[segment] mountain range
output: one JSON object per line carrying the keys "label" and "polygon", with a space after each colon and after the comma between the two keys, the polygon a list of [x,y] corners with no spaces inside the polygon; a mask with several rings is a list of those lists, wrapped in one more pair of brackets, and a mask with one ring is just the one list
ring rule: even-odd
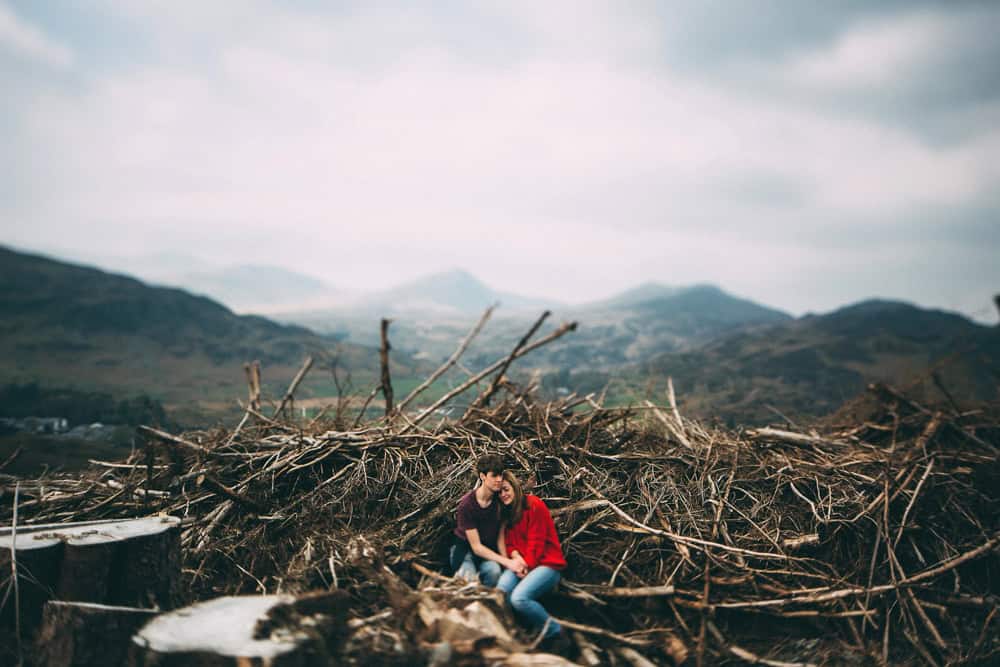
{"label": "mountain range", "polygon": [[533,354],[533,364],[544,368],[568,364],[605,369],[640,360],[658,352],[682,349],[737,328],[792,319],[788,314],[733,296],[712,285],[673,287],[649,283],[610,298],[583,305],[570,306],[496,291],[462,270],[433,275],[371,296],[364,306],[286,313],[280,319],[367,345],[377,345],[379,332],[375,325],[379,316],[394,316],[393,338],[396,348],[433,361],[445,359],[488,306],[499,304],[492,321],[471,347],[470,359],[495,357],[506,352],[542,312],[549,309],[555,315],[539,332],[543,335],[558,325],[558,320],[575,320],[580,323],[575,335]]}
{"label": "mountain range", "polygon": [[[648,283],[599,301],[571,307],[496,291],[463,270],[441,273],[334,308],[286,314],[282,324],[259,316],[237,315],[220,303],[179,289],[149,285],[132,278],[0,247],[0,384],[33,381],[50,386],[98,389],[125,396],[143,392],[172,404],[232,405],[246,393],[242,363],[261,359],[268,393],[279,396],[307,353],[327,361],[336,353],[341,371],[352,374],[354,390],[365,394],[376,381],[379,317],[392,316],[393,378],[402,392],[452,352],[488,304],[505,303],[461,359],[466,368],[480,368],[507,354],[545,307],[555,311],[536,336],[552,330],[562,320],[578,321],[577,331],[517,362],[510,371],[523,379],[537,372],[546,391],[604,391],[618,403],[659,396],[668,376],[673,378],[684,411],[693,416],[722,418],[750,424],[787,419],[806,419],[829,413],[874,380],[898,384],[915,381],[931,400],[945,395],[962,406],[999,399],[1000,351],[997,328],[978,325],[959,315],[891,301],[867,301],[829,313],[798,318],[707,285],[673,286]],[[279,302],[281,289],[326,291],[324,283],[271,274],[266,267],[247,267],[219,279],[221,285],[262,297],[269,277]],[[332,396],[335,390],[328,370],[312,373],[299,396]],[[442,381],[454,382],[462,373],[456,369]]]}

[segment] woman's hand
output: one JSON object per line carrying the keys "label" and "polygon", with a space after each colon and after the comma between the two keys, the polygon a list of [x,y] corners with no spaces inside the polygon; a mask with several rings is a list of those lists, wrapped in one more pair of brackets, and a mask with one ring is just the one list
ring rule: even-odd
{"label": "woman's hand", "polygon": [[526,576],[529,571],[526,563],[521,555],[515,551],[507,567],[512,571],[520,578]]}

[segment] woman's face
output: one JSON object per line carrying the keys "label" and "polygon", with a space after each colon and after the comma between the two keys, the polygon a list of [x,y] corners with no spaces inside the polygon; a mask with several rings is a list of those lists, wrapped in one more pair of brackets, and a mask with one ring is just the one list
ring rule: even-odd
{"label": "woman's face", "polygon": [[510,505],[514,499],[514,492],[510,483],[506,481],[503,481],[500,490],[500,500],[505,505]]}

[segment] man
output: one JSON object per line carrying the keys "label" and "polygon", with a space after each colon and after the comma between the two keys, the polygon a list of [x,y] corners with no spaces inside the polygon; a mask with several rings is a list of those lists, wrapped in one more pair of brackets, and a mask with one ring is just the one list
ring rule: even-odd
{"label": "man", "polygon": [[488,454],[480,457],[477,462],[478,485],[461,498],[457,510],[453,544],[449,554],[451,566],[456,575],[469,581],[478,580],[487,587],[495,587],[504,567],[516,572],[524,570],[526,566],[522,557],[508,558],[498,552],[498,539],[500,528],[500,502],[497,496],[502,483],[504,466],[501,457],[495,454]]}

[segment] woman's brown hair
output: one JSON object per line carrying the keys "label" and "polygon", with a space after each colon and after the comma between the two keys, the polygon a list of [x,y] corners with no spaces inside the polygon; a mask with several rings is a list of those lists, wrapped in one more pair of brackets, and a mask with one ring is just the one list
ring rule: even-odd
{"label": "woman's brown hair", "polygon": [[513,492],[513,499],[510,505],[502,505],[501,514],[501,519],[508,527],[515,525],[520,522],[526,505],[525,494],[522,485],[515,475],[509,470],[505,470],[502,475],[504,481],[510,484]]}

